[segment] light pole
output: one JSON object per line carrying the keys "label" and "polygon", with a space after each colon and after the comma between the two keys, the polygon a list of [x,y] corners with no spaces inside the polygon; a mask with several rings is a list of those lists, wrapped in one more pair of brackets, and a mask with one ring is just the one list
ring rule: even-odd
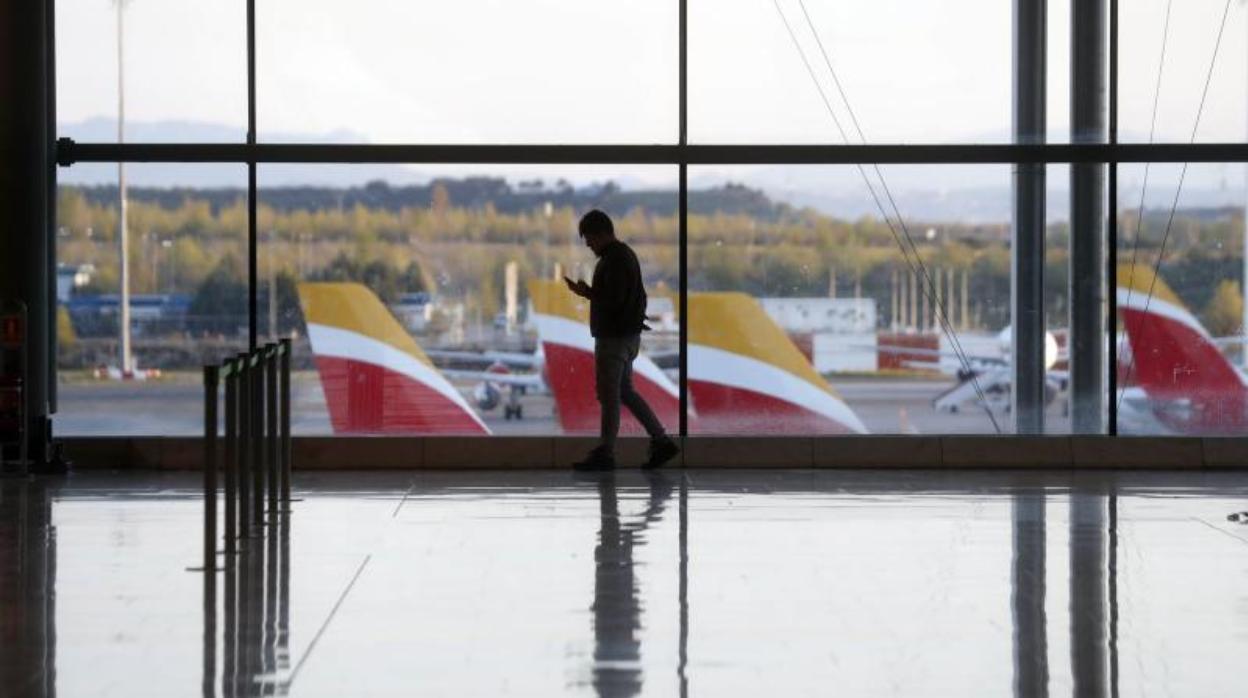
{"label": "light pole", "polygon": [[[118,161],[118,174],[119,215],[117,233],[118,238],[120,299],[119,312],[120,336],[120,368],[123,376],[129,376],[133,369],[131,346],[129,266],[128,253],[127,200],[124,162]],[[119,144],[124,142],[124,10],[125,0],[116,0],[117,16],[118,115],[117,130],[117,140]]]}
{"label": "light pole", "polygon": [[547,199],[542,206],[544,240],[542,252],[542,267],[540,277],[544,279],[550,278],[549,260],[550,254],[549,246],[550,244],[550,237],[551,219],[553,215],[553,203]]}
{"label": "light pole", "polygon": [[170,239],[162,239],[160,243],[161,248],[166,251],[165,254],[168,266],[167,275],[167,284],[169,288],[170,295],[176,290],[175,285],[175,281],[176,267],[175,263],[173,241]]}

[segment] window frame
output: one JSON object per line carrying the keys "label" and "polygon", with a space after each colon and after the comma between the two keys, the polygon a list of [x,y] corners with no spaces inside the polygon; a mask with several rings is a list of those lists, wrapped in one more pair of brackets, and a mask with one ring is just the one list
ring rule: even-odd
{"label": "window frame", "polygon": [[[244,143],[80,143],[61,137],[54,143],[55,161],[61,168],[80,163],[240,163],[248,166],[248,267],[249,347],[256,348],[258,340],[258,302],[257,167],[261,164],[286,163],[319,164],[506,164],[675,165],[679,169],[678,200],[680,435],[688,436],[688,386],[687,377],[688,167],[702,165],[1002,164],[1006,165],[1088,163],[1107,166],[1107,277],[1111,279],[1117,264],[1117,166],[1121,163],[1248,163],[1248,143],[1118,143],[1118,0],[1109,0],[1108,143],[795,145],[781,144],[688,144],[687,72],[688,0],[675,0],[679,9],[678,131],[675,143],[638,145],[462,144],[358,144],[258,143],[256,123],[256,0],[246,0],[248,133]],[[1117,435],[1116,370],[1108,370],[1107,434]],[[1108,345],[1107,365],[1117,365],[1117,341]],[[1108,293],[1108,317],[1116,317],[1116,294]]]}

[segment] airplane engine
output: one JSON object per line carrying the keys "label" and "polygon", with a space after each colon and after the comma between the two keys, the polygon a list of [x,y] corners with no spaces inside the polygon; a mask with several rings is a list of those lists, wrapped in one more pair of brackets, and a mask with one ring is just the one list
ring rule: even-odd
{"label": "airplane engine", "polygon": [[483,382],[475,386],[472,393],[474,402],[478,409],[485,411],[489,411],[497,407],[501,400],[501,391],[491,383]]}

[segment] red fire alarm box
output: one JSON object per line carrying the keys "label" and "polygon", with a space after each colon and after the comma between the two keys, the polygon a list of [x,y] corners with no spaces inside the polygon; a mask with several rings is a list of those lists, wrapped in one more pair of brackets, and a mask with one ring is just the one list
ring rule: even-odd
{"label": "red fire alarm box", "polygon": [[12,465],[24,472],[26,467],[28,446],[26,405],[27,373],[26,346],[27,314],[24,304],[14,301],[0,301],[0,469],[8,470]]}

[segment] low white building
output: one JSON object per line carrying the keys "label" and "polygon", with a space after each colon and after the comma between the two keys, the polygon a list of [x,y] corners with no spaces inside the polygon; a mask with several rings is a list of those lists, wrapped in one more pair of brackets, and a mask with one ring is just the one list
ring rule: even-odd
{"label": "low white building", "polygon": [[432,317],[434,306],[433,300],[429,293],[425,292],[402,294],[397,302],[390,307],[402,325],[410,332],[418,333],[424,331]]}
{"label": "low white building", "polygon": [[791,334],[848,334],[875,333],[877,317],[875,300],[866,298],[760,298],[759,302],[768,314],[782,329]]}
{"label": "low white building", "polygon": [[866,298],[761,298],[759,302],[771,318],[809,352],[813,366],[819,373],[840,372],[865,372],[877,370],[876,346],[877,314],[875,300]]}
{"label": "low white building", "polygon": [[56,270],[57,302],[63,304],[67,303],[75,289],[88,285],[95,272],[94,266],[90,264],[77,265],[63,264],[58,264]]}

